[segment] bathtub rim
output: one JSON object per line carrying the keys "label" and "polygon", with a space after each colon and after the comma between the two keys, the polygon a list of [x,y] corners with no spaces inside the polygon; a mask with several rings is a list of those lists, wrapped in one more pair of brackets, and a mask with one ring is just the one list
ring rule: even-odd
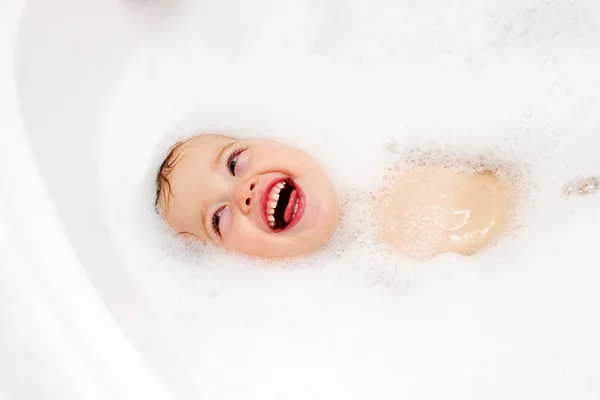
{"label": "bathtub rim", "polygon": [[[58,215],[34,154],[24,124],[17,84],[16,50],[22,19],[30,2],[23,0],[6,0],[0,7],[0,50],[9,56],[0,58],[0,105],[4,111],[0,116],[0,131],[4,132],[0,155],[1,180],[0,197],[0,239],[5,251],[0,252],[0,284],[7,301],[0,302],[0,317],[5,329],[0,344],[8,355],[4,368],[13,371],[1,392],[38,394],[59,393],[84,394],[90,398],[141,398],[164,399],[173,398],[172,394],[133,345],[102,299],[77,257]],[[17,381],[22,380],[24,375],[29,375],[24,382],[33,385],[35,389],[19,387]],[[18,361],[27,367],[29,371],[14,369]],[[53,357],[49,360],[45,352],[51,345]],[[48,373],[50,370],[54,376],[36,376],[35,372]],[[41,381],[53,381],[52,387],[41,385]],[[75,376],[86,378],[76,382],[71,381]],[[79,371],[69,371],[70,366],[76,367]]]}

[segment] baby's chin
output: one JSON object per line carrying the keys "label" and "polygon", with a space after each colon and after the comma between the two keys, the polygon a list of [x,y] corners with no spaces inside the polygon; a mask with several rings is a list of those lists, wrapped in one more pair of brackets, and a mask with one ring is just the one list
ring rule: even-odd
{"label": "baby's chin", "polygon": [[308,205],[302,217],[295,226],[288,230],[267,232],[262,231],[255,233],[252,245],[247,240],[245,243],[247,252],[255,256],[273,258],[286,258],[301,257],[318,250],[326,244],[336,229],[339,217],[339,208],[337,203],[331,204],[327,202],[320,202],[316,208],[314,203]]}
{"label": "baby's chin", "polygon": [[305,256],[321,248],[327,241],[330,235],[321,233],[318,237],[313,233],[304,231],[304,232],[266,233],[257,234],[252,244],[247,244],[241,248],[233,249],[226,249],[242,254],[255,257],[271,259],[278,259],[293,258]]}
{"label": "baby's chin", "polygon": [[285,238],[285,242],[273,245],[272,249],[279,248],[272,253],[278,253],[278,257],[299,257],[308,255],[322,248],[329,240],[335,230],[337,224],[328,223],[327,226],[321,226],[316,230],[312,229],[301,232],[290,232]]}

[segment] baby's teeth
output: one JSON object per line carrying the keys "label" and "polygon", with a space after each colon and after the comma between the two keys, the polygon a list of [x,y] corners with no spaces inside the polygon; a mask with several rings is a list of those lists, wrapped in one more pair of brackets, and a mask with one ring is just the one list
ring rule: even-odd
{"label": "baby's teeth", "polygon": [[284,182],[280,182],[277,186],[281,189],[287,184]]}
{"label": "baby's teeth", "polygon": [[273,191],[276,193],[280,193],[281,189],[281,187],[280,189],[277,185],[276,187],[274,187]]}
{"label": "baby's teeth", "polygon": [[271,215],[268,217],[268,221],[271,223],[274,223],[275,221],[275,219],[273,215]]}
{"label": "baby's teeth", "polygon": [[274,222],[270,222],[271,229],[272,228],[274,228],[275,224]]}
{"label": "baby's teeth", "polygon": [[268,210],[268,214],[273,215],[275,211],[273,208],[269,208]]}
{"label": "baby's teeth", "polygon": [[270,204],[271,208],[274,209],[277,205],[277,201],[272,201]]}
{"label": "baby's teeth", "polygon": [[277,193],[275,193],[271,195],[271,199],[275,201],[277,201],[279,199],[280,195]]}

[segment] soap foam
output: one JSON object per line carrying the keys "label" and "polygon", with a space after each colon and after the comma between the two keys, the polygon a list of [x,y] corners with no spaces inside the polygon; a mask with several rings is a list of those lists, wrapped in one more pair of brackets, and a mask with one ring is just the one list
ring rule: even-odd
{"label": "soap foam", "polygon": [[[427,1],[226,1],[183,4],[140,50],[129,66],[108,104],[104,138],[99,145],[100,173],[105,185],[106,213],[114,238],[131,275],[160,317],[170,325],[208,399],[317,399],[562,398],[597,399],[600,395],[600,318],[595,306],[600,303],[600,258],[596,250],[600,229],[600,193],[583,197],[563,195],[564,185],[579,178],[600,175],[600,47],[600,3],[591,0]],[[332,240],[314,255],[284,262],[269,262],[227,254],[208,245],[185,243],[169,234],[153,208],[154,173],[173,142],[206,132],[220,132],[243,138],[264,137],[302,148],[319,160],[332,177],[343,207],[342,221]],[[517,191],[516,215],[507,234],[497,244],[473,256],[443,255],[427,262],[411,260],[374,243],[368,200],[381,188],[390,172],[417,162],[461,164],[471,160],[505,172]]]}

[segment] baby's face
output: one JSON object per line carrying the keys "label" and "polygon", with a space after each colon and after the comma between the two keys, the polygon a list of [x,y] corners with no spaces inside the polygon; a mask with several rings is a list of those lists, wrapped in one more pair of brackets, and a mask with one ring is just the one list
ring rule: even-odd
{"label": "baby's face", "polygon": [[289,257],[303,255],[322,246],[329,238],[336,227],[339,215],[339,205],[336,193],[327,174],[313,158],[303,151],[268,140],[239,141],[219,135],[202,135],[191,139],[180,146],[172,155],[176,162],[169,175],[169,186],[165,184],[159,197],[159,207],[167,223],[178,232],[235,252],[262,257]]}

